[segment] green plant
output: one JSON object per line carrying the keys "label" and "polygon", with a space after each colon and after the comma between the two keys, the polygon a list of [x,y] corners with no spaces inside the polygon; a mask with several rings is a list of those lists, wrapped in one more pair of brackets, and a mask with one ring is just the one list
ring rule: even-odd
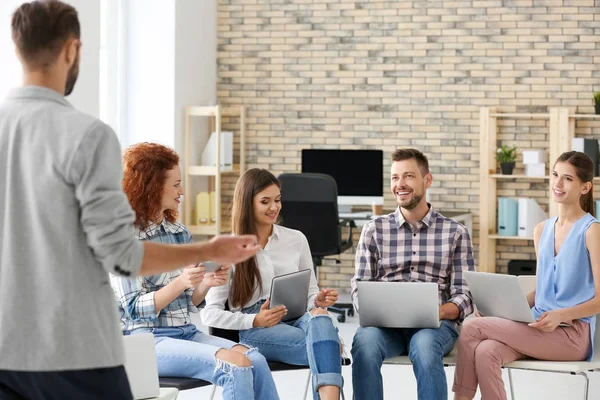
{"label": "green plant", "polygon": [[595,92],[593,95],[594,102],[596,105],[600,104],[600,92]]}
{"label": "green plant", "polygon": [[515,162],[516,158],[516,149],[514,146],[502,145],[502,146],[496,149],[496,160],[500,162],[501,163],[511,163]]}

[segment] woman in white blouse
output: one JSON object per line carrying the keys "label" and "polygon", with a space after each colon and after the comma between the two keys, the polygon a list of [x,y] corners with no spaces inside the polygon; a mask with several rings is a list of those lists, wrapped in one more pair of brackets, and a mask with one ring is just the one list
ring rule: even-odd
{"label": "woman in white blouse", "polygon": [[[240,343],[258,348],[267,360],[309,366],[313,375],[313,396],[315,400],[338,399],[342,388],[340,345],[337,331],[325,308],[334,304],[338,298],[338,292],[333,289],[319,290],[314,273],[312,259],[307,238],[299,231],[276,225],[281,208],[280,183],[274,175],[263,169],[250,169],[242,175],[235,187],[232,215],[232,229],[235,234],[256,234],[262,249],[255,257],[234,266],[230,281],[222,286],[213,288],[207,293],[206,306],[201,313],[204,324],[220,328],[240,330]],[[310,283],[306,313],[298,319],[281,322],[287,311],[281,306],[269,309],[269,294],[273,277],[305,269],[311,270]],[[224,309],[227,302],[230,310]]]}

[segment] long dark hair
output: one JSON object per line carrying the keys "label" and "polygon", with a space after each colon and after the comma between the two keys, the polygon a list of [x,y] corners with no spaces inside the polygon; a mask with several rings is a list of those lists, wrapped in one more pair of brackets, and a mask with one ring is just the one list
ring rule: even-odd
{"label": "long dark hair", "polygon": [[575,151],[569,151],[561,154],[558,158],[555,163],[559,162],[567,162],[575,167],[578,178],[585,183],[590,182],[592,186],[588,193],[585,194],[580,197],[580,205],[583,210],[595,217],[595,204],[593,196],[594,163],[589,156],[584,153]]}
{"label": "long dark hair", "polygon": [[[254,216],[254,207],[253,202],[255,195],[274,184],[281,188],[280,183],[276,177],[271,173],[264,169],[253,168],[246,171],[240,178],[236,184],[233,197],[232,214],[232,232],[237,235],[248,234],[256,234],[256,226]],[[262,290],[262,285],[260,272],[257,265],[256,256],[236,265],[233,275],[232,286],[232,294],[231,299],[233,307],[241,307],[247,303],[252,297],[253,292],[257,286]]]}

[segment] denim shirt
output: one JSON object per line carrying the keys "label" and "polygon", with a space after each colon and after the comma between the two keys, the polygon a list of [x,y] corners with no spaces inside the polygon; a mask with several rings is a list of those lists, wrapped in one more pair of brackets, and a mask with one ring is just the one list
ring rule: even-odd
{"label": "denim shirt", "polygon": [[[111,275],[111,285],[115,294],[119,307],[122,330],[126,333],[139,328],[151,328],[181,326],[191,323],[189,312],[198,312],[198,308],[192,302],[193,289],[187,289],[160,311],[156,312],[154,298],[155,292],[164,287],[181,275],[182,269],[177,269],[172,271],[150,276],[131,278],[125,278]],[[184,244],[193,242],[190,233],[185,226],[177,222],[173,223],[164,220],[161,224],[150,223],[145,229],[139,229],[136,234],[137,239],[169,244]]]}

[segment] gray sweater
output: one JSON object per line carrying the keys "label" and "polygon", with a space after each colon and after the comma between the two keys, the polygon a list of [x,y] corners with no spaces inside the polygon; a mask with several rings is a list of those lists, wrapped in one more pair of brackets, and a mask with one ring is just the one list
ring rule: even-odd
{"label": "gray sweater", "polygon": [[121,150],[116,135],[106,124],[76,110],[58,93],[42,87],[29,86],[13,90],[0,108],[0,369],[28,371],[62,370],[112,367],[124,364],[123,349],[116,302],[109,281],[108,272],[129,276],[137,275],[143,258],[143,244],[135,239],[133,224],[134,214],[121,188],[122,172]]}

